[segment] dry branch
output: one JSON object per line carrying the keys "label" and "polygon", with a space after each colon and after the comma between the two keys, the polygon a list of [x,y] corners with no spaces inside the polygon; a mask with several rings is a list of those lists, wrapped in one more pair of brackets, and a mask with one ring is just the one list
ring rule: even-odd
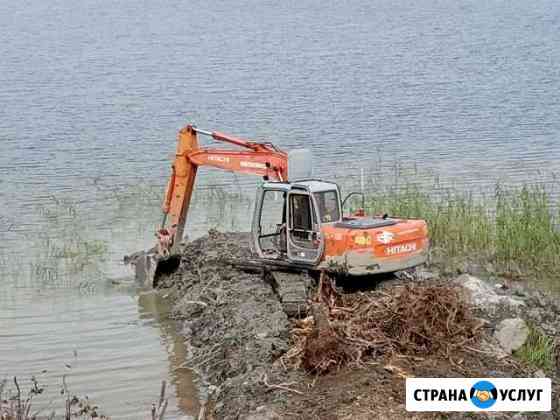
{"label": "dry branch", "polygon": [[274,389],[278,389],[298,394],[299,395],[303,395],[303,392],[300,391],[289,387],[289,385],[293,385],[291,384],[269,384],[268,382],[268,378],[266,374],[263,374],[262,381],[264,385],[268,388]]}
{"label": "dry branch", "polygon": [[447,284],[433,285],[411,285],[394,287],[388,291],[346,295],[342,295],[337,292],[331,279],[322,274],[312,308],[314,323],[308,318],[298,322],[293,332],[294,347],[285,356],[285,361],[296,367],[302,366],[310,372],[323,373],[349,363],[360,363],[362,357],[388,354],[414,356],[433,355],[449,357],[452,351],[476,340],[481,323],[472,316],[458,289]]}

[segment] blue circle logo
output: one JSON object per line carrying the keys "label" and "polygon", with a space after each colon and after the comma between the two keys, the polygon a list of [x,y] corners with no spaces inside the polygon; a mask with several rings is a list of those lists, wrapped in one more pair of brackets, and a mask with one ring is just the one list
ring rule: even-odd
{"label": "blue circle logo", "polygon": [[470,392],[470,399],[473,404],[477,407],[481,409],[487,409],[494,405],[496,401],[498,396],[498,392],[495,386],[491,382],[487,381],[479,381],[472,386]]}

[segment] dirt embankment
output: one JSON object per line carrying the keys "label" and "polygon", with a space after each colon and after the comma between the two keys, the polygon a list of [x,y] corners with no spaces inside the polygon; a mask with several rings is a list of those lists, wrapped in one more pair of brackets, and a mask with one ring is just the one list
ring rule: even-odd
{"label": "dirt embankment", "polygon": [[[346,294],[333,288],[333,283],[326,277],[321,278],[310,296],[313,302],[310,317],[301,320],[288,319],[272,287],[264,281],[262,275],[243,272],[229,264],[232,259],[250,258],[248,234],[225,234],[211,231],[208,236],[189,243],[184,249],[180,271],[160,282],[159,286],[176,299],[175,314],[183,322],[183,333],[191,348],[186,363],[198,373],[202,393],[210,399],[204,417],[219,419],[357,419],[439,418],[438,414],[413,415],[404,410],[404,382],[406,377],[522,377],[535,375],[536,369],[502,352],[493,336],[497,323],[504,318],[520,317],[541,327],[547,335],[560,337],[560,303],[543,295],[519,288],[498,290],[467,276],[459,282],[432,278],[403,281],[396,279],[388,280],[379,285]],[[544,373],[554,379],[553,413],[516,417],[521,418],[557,418],[558,414],[558,365]],[[483,415],[455,414],[445,418],[488,418]],[[492,418],[511,418],[507,413]]]}

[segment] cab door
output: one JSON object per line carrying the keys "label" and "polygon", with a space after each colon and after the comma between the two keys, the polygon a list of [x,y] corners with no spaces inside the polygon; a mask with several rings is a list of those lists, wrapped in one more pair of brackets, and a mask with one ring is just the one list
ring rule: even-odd
{"label": "cab door", "polygon": [[322,256],[324,248],[324,240],[321,234],[319,218],[317,212],[317,206],[312,195],[308,192],[304,190],[293,190],[288,193],[286,202],[287,210],[287,251],[288,259],[295,262],[306,263],[314,265],[318,263]]}
{"label": "cab door", "polygon": [[286,235],[286,189],[266,186],[260,186],[257,191],[257,195],[253,217],[252,228],[252,251],[258,254],[260,258],[285,259],[287,254]]}

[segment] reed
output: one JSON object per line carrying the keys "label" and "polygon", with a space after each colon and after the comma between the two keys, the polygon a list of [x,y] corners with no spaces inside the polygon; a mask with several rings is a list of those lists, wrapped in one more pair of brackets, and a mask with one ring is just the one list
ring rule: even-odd
{"label": "reed", "polygon": [[548,371],[553,367],[555,346],[553,338],[547,336],[542,333],[533,325],[529,325],[529,335],[527,341],[519,350],[515,352],[515,356],[532,366],[538,368]]}
{"label": "reed", "polygon": [[[36,378],[32,376],[28,387],[24,390],[17,377],[13,377],[11,381],[5,379],[0,382],[0,419],[5,420],[110,420],[110,417],[100,413],[100,409],[86,396],[77,396],[70,391],[65,376],[63,376],[60,391],[63,398],[55,402],[40,401],[45,391],[45,387],[39,384]],[[164,420],[168,402],[168,398],[166,394],[166,381],[162,381],[158,401],[153,403],[149,414],[138,417],[153,420]]]}
{"label": "reed", "polygon": [[12,384],[14,388],[9,388],[7,379],[0,382],[0,419],[5,420],[103,420],[110,420],[105,415],[99,414],[99,408],[95,405],[87,397],[79,397],[71,393],[68,389],[65,376],[63,376],[60,393],[65,398],[59,402],[58,412],[52,401],[45,405],[45,401],[37,402],[45,391],[45,387],[41,386],[35,377],[31,377],[29,388],[24,391],[17,378],[13,377]]}
{"label": "reed", "polygon": [[549,192],[544,185],[529,185],[513,188],[505,188],[498,184],[492,194],[481,194],[455,189],[434,192],[426,188],[415,185],[401,185],[397,188],[391,187],[369,193],[366,200],[366,211],[375,214],[386,213],[390,215],[424,219],[428,222],[432,244],[433,262],[455,264],[462,260],[473,261],[495,273],[517,277],[528,277],[552,281],[560,272],[560,233],[559,229],[560,215]]}
{"label": "reed", "polygon": [[[465,264],[483,267],[491,274],[541,281],[559,291],[560,286],[555,279],[560,273],[560,215],[556,203],[558,180],[553,176],[552,182],[511,187],[498,184],[484,190],[469,190],[464,187],[444,187],[438,176],[430,173],[420,173],[416,167],[408,170],[400,164],[389,168],[370,171],[359,181],[347,173],[335,178],[342,185],[360,185],[366,193],[365,210],[370,214],[388,213],[393,216],[422,218],[428,221],[432,243],[431,261],[447,271],[461,271]],[[32,275],[51,283],[68,275],[90,271],[97,277],[103,265],[108,260],[108,242],[96,239],[96,232],[88,234],[80,229],[86,225],[90,209],[85,210],[72,201],[51,197],[49,205],[42,206],[43,225],[40,234],[34,236],[30,247],[37,251],[31,267]],[[254,187],[245,188],[236,177],[221,185],[202,185],[194,191],[192,213],[188,219],[188,231],[198,235],[210,228],[233,231],[250,229]],[[102,185],[98,182],[96,186],[99,199],[112,219],[106,223],[123,224],[145,236],[150,234],[160,220],[159,209],[164,187],[140,181],[135,188],[120,188]],[[9,261],[1,259],[0,270],[7,273]],[[359,205],[359,200],[349,204]]]}

